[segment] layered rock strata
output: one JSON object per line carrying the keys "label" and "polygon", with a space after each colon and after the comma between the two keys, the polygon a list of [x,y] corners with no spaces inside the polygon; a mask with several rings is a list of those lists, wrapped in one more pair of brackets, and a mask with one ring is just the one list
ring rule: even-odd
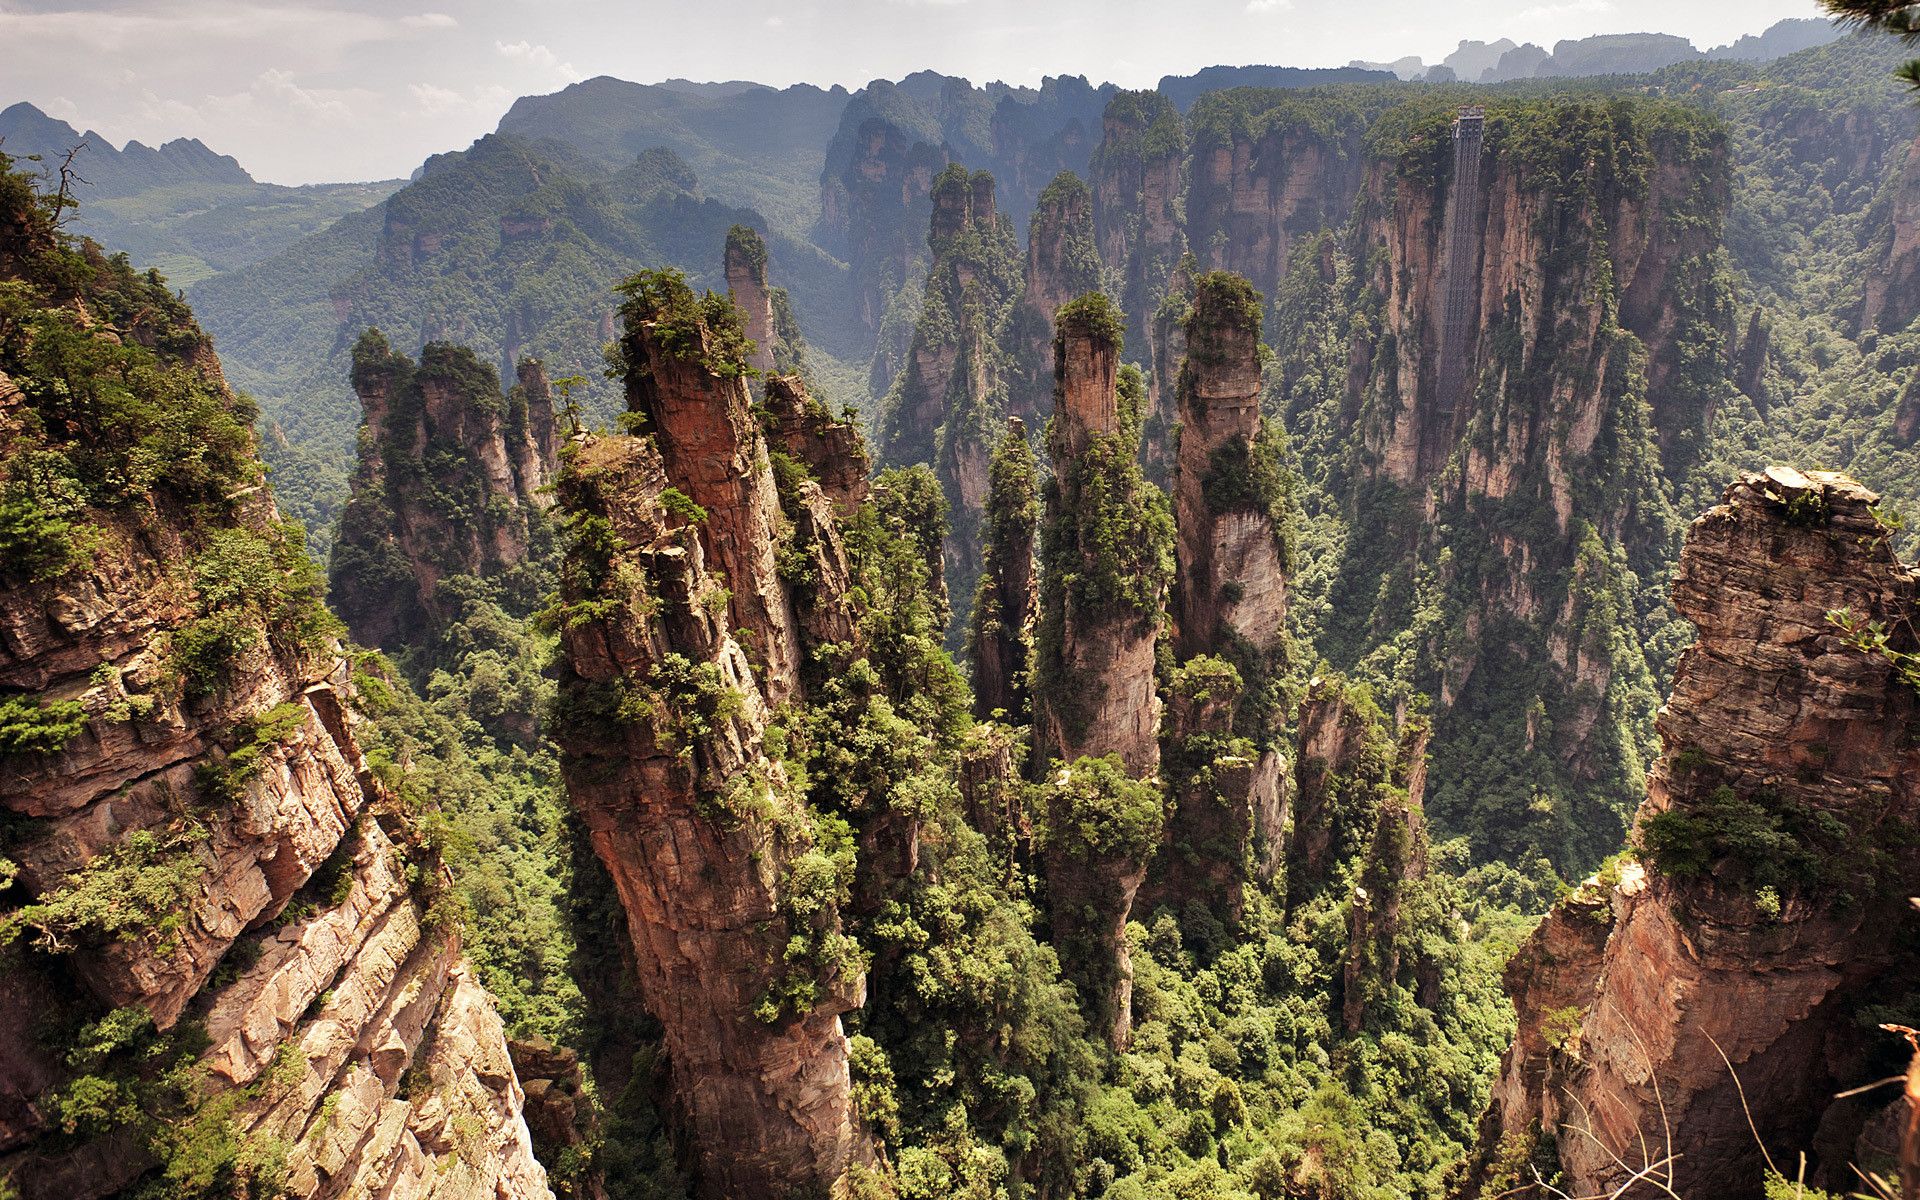
{"label": "layered rock strata", "polygon": [[[1906,898],[1920,883],[1920,862],[1910,832],[1920,814],[1920,756],[1912,746],[1920,699],[1901,665],[1914,650],[1916,580],[1871,512],[1877,497],[1845,476],[1777,468],[1739,480],[1689,531],[1672,595],[1698,637],[1682,657],[1659,725],[1663,748],[1636,821],[1637,860],[1599,876],[1549,914],[1508,970],[1520,1022],[1482,1129],[1478,1194],[1495,1193],[1540,1144],[1557,1154],[1571,1192],[1612,1190],[1643,1169],[1680,1194],[1758,1198],[1765,1158],[1809,1146],[1853,1143],[1826,1126],[1851,1119],[1831,1098],[1905,1060],[1906,1046],[1863,1029],[1859,1016],[1918,963]],[[1847,1188],[1848,1164],[1815,1158],[1808,1182]]]}
{"label": "layered rock strata", "polygon": [[[274,1192],[307,1200],[338,1196],[549,1198],[522,1116],[523,1099],[492,1002],[463,963],[458,932],[437,900],[449,886],[435,854],[361,749],[370,732],[313,581],[303,582],[304,548],[280,521],[249,444],[240,445],[251,483],[190,505],[171,464],[141,506],[87,511],[94,534],[84,561],[50,574],[0,569],[0,701],[65,715],[44,739],[0,750],[0,810],[7,816],[0,906],[0,1189],[28,1200],[91,1200],[146,1182],[172,1196]],[[209,346],[184,317],[165,341],[191,348],[168,365],[229,413],[247,412],[225,389]],[[14,388],[0,375],[0,456],[17,450],[42,387]],[[138,340],[152,331],[111,330],[75,298],[69,311],[103,334]],[[246,589],[266,586],[276,599],[259,603]]]}

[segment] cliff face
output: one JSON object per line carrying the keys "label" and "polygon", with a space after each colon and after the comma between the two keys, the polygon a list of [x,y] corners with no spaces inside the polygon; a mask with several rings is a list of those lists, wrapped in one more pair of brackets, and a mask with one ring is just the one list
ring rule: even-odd
{"label": "cliff face", "polygon": [[629,409],[645,417],[672,486],[704,516],[699,520],[713,572],[725,580],[727,629],[749,631],[748,652],[762,696],[775,705],[790,695],[799,682],[802,650],[797,615],[777,572],[776,549],[783,519],[765,440],[754,417],[743,363],[728,360],[733,347],[721,344],[722,331],[701,316],[670,307],[679,298],[656,292],[632,298],[621,348],[626,361]]}
{"label": "cliff face", "polygon": [[1241,273],[1266,295],[1272,295],[1285,275],[1298,240],[1344,223],[1351,213],[1363,172],[1365,122],[1360,111],[1326,98],[1306,101],[1284,91],[1257,90],[1204,96],[1195,104],[1190,119],[1195,132],[1186,209],[1188,239],[1207,267]]}
{"label": "cliff face", "polygon": [[1885,222],[1875,222],[1873,227],[1885,230],[1872,246],[1860,323],[1863,328],[1897,331],[1920,314],[1920,141],[1907,149],[1905,159],[1885,204]]}
{"label": "cliff face", "polygon": [[[1835,1093],[1889,1073],[1907,1053],[1893,1038],[1878,1048],[1860,1036],[1859,1015],[1916,967],[1906,898],[1920,881],[1910,830],[1920,810],[1920,761],[1911,742],[1919,699],[1864,624],[1884,622],[1891,653],[1912,654],[1915,580],[1868,509],[1877,498],[1847,477],[1776,468],[1738,481],[1688,532],[1673,597],[1698,639],[1683,655],[1659,726],[1663,748],[1635,826],[1640,859],[1592,882],[1549,915],[1508,972],[1521,1023],[1482,1132],[1482,1153],[1515,1163],[1541,1135],[1555,1146],[1571,1191],[1611,1189],[1651,1160],[1681,1195],[1759,1196],[1763,1160],[1754,1136],[1771,1148],[1837,1145],[1849,1154],[1862,1115],[1832,1101]],[[1808,1182],[1846,1188],[1846,1163],[1816,1156]],[[1488,1171],[1483,1195],[1505,1186],[1496,1169]]]}
{"label": "cliff face", "polygon": [[1197,281],[1195,302],[1184,326],[1185,353],[1177,390],[1180,434],[1173,499],[1178,567],[1173,596],[1176,652],[1185,657],[1222,650],[1229,640],[1243,641],[1262,655],[1274,651],[1283,640],[1286,609],[1286,565],[1274,517],[1282,485],[1272,431],[1263,430],[1260,412],[1261,371],[1258,353],[1261,300],[1242,277],[1213,272]]}
{"label": "cliff face", "polygon": [[1174,105],[1158,92],[1119,92],[1110,100],[1102,121],[1102,140],[1090,166],[1096,238],[1101,259],[1120,281],[1119,301],[1128,318],[1126,340],[1137,348],[1146,346],[1145,331],[1166,290],[1168,279],[1188,244],[1177,211],[1184,185],[1183,170],[1187,147],[1184,125]]}
{"label": "cliff face", "polygon": [[[1383,304],[1380,333],[1356,349],[1356,359],[1370,370],[1369,397],[1377,411],[1364,431],[1379,476],[1401,486],[1424,486],[1478,423],[1488,431],[1468,441],[1463,491],[1499,499],[1510,495],[1535,462],[1546,478],[1542,496],[1563,528],[1574,514],[1570,469],[1589,456],[1633,367],[1626,359],[1644,349],[1645,391],[1663,444],[1681,438],[1706,416],[1694,381],[1672,378],[1675,340],[1706,322],[1710,335],[1728,314],[1701,310],[1707,279],[1699,261],[1716,247],[1728,200],[1724,138],[1708,130],[1695,142],[1647,122],[1615,132],[1584,106],[1568,105],[1525,116],[1471,116],[1408,136],[1408,157],[1369,164],[1361,200],[1360,244],[1376,258],[1369,283]],[[1528,127],[1553,136],[1566,163],[1539,161],[1519,137]],[[1540,173],[1571,164],[1575,177],[1561,186],[1541,185]],[[1573,430],[1562,440],[1548,435],[1555,419]]]}
{"label": "cliff face", "polygon": [[1273,744],[1270,687],[1284,644],[1286,579],[1275,515],[1283,502],[1275,433],[1263,429],[1260,415],[1259,298],[1243,278],[1215,271],[1199,278],[1184,329],[1185,356],[1179,373],[1179,455],[1172,483],[1176,565],[1170,606],[1174,655],[1182,664],[1174,676],[1163,744],[1173,796],[1166,839],[1141,902],[1181,909],[1190,902],[1216,904],[1224,896],[1227,915],[1238,918],[1245,883],[1270,877],[1271,858],[1283,842],[1282,765]]}
{"label": "cliff face", "polygon": [[[578,442],[561,481],[561,504],[577,532],[563,576],[562,750],[568,789],[625,908],[644,1000],[662,1026],[679,1120],[690,1137],[703,1196],[774,1197],[809,1187],[827,1191],[849,1166],[873,1153],[853,1107],[843,1013],[863,1003],[865,975],[838,922],[836,871],[785,768],[764,746],[770,703],[799,694],[800,619],[772,563],[783,520],[766,451],[749,410],[731,312],[694,298],[675,277],[643,277],[629,306],[625,341],[631,405],[648,418],[653,436],[606,436]],[[816,525],[814,588],[819,610],[831,610],[833,519],[825,494],[810,482],[799,490]]]}
{"label": "cliff face", "polygon": [[[1451,125],[1429,118],[1382,141],[1359,198],[1351,263],[1358,275],[1346,394],[1314,416],[1361,443],[1350,488],[1355,590],[1334,620],[1360,646],[1422,623],[1420,685],[1437,699],[1435,811],[1449,822],[1495,795],[1512,811],[1498,820],[1557,861],[1596,862],[1611,846],[1640,786],[1636,766],[1649,733],[1653,699],[1644,636],[1617,637],[1620,615],[1632,611],[1634,580],[1666,571],[1675,529],[1661,476],[1690,462],[1712,403],[1727,389],[1731,320],[1713,253],[1728,199],[1724,136],[1702,118],[1649,105],[1603,110],[1582,102],[1464,110]],[[1525,830],[1524,798],[1508,784],[1517,768],[1464,748],[1490,718],[1504,727],[1494,736],[1555,779],[1557,828]],[[1366,592],[1385,561],[1404,562],[1431,600],[1383,605]]]}
{"label": "cliff face", "polygon": [[1166,553],[1170,531],[1161,494],[1141,479],[1134,457],[1138,437],[1139,375],[1130,371],[1124,397],[1118,380],[1117,314],[1096,294],[1087,306],[1063,309],[1056,341],[1056,407],[1048,444],[1056,471],[1047,493],[1039,659],[1050,680],[1046,695],[1036,697],[1036,737],[1047,753],[1062,761],[1116,754],[1136,777],[1150,777],[1159,762],[1156,737],[1161,705],[1154,684],[1154,645],[1170,571]]}
{"label": "cliff face", "polygon": [[[104,1197],[143,1181],[168,1196],[377,1194],[397,1197],[550,1196],[521,1117],[522,1096],[492,1004],[461,961],[459,936],[435,901],[447,884],[434,850],[361,751],[369,732],[298,532],[281,524],[252,448],[250,407],[227,392],[210,347],[164,284],[105,266],[79,294],[36,270],[77,254],[47,234],[0,257],[10,281],[24,277],[50,300],[34,317],[37,338],[73,334],[64,384],[136,379],[110,417],[67,408],[62,387],[8,359],[0,376],[0,463],[10,477],[21,456],[56,450],[82,467],[86,502],[65,512],[92,531],[76,543],[56,519],[0,573],[0,701],[9,735],[0,744],[0,865],[0,1179],[26,1200]],[[146,439],[148,483],[123,494],[126,449]],[[156,437],[163,413],[178,438]]]}
{"label": "cliff face", "polygon": [[378,331],[368,331],[355,347],[353,381],[363,409],[360,457],[351,498],[344,511],[331,572],[338,607],[355,639],[366,645],[424,644],[449,614],[437,586],[449,576],[495,577],[546,551],[545,511],[552,501],[543,493],[556,468],[557,444],[549,385],[543,367],[530,359],[521,362],[516,386],[504,396],[494,372],[463,347],[429,343],[418,364],[392,349]]}

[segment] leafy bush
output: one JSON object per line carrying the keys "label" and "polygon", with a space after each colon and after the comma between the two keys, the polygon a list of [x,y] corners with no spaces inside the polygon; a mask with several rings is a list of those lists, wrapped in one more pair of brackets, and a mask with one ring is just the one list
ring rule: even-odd
{"label": "leafy bush", "polygon": [[37,947],[50,953],[68,953],[87,941],[109,940],[145,942],[152,954],[164,957],[174,952],[188,916],[188,904],[209,866],[200,851],[206,839],[205,829],[189,822],[168,831],[135,830],[67,878],[61,887],[38,901],[0,917],[0,946],[8,945],[30,931]]}
{"label": "leafy bush", "polygon": [[12,696],[0,701],[0,756],[55,753],[85,730],[88,717],[78,700],[46,701],[36,697]]}

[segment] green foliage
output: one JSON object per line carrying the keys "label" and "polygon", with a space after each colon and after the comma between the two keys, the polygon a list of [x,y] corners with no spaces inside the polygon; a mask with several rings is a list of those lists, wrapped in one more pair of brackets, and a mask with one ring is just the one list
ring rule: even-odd
{"label": "green foliage", "polygon": [[1057,338],[1069,331],[1079,336],[1084,336],[1104,344],[1117,354],[1123,348],[1125,327],[1124,316],[1110,298],[1101,292],[1090,292],[1061,306],[1055,315]]}
{"label": "green foliage", "polygon": [[203,795],[215,802],[235,803],[242,799],[245,785],[257,776],[264,764],[265,754],[274,747],[284,744],[304,728],[309,710],[303,702],[289,701],[250,719],[235,731],[237,745],[223,758],[205,760],[195,767],[195,780]]}
{"label": "green foliage", "polygon": [[686,523],[692,524],[704,522],[708,516],[706,510],[678,489],[669,486],[661,491],[659,501],[669,516]]}
{"label": "green foliage", "polygon": [[1157,780],[1132,780],[1116,755],[1099,758],[1081,758],[1063,768],[1047,786],[1046,823],[1037,836],[1037,842],[1076,859],[1143,863],[1158,845],[1166,813]]}
{"label": "green foliage", "polygon": [[65,1061],[77,1073],[47,1095],[47,1108],[64,1140],[89,1140],[112,1134],[126,1135],[154,1166],[124,1194],[132,1200],[226,1200],[237,1195],[268,1200],[285,1195],[285,1165],[289,1147],[277,1138],[243,1134],[238,1123],[244,1105],[279,1098],[294,1050],[284,1047],[274,1066],[252,1083],[240,1088],[218,1088],[197,1059],[208,1045],[204,1029],[188,1021],[166,1034],[157,1033],[145,1008],[134,1006],[112,1011],[73,1030]]}
{"label": "green foliage", "polygon": [[182,821],[167,829],[135,830],[98,855],[39,900],[0,916],[0,948],[31,932],[34,946],[51,954],[70,953],[82,945],[114,940],[143,943],[149,953],[165,958],[175,952],[188,915],[188,903],[210,865],[201,851],[208,835],[197,822]]}
{"label": "green foliage", "polygon": [[[683,272],[672,268],[642,271],[627,278],[616,289],[624,298],[620,316],[630,329],[649,324],[664,351],[675,358],[696,361],[716,376],[738,378],[754,374],[748,362],[752,342],[745,335],[741,314],[729,297],[709,291],[696,297]],[[642,378],[647,372],[646,365],[629,351],[626,367],[629,379]]]}
{"label": "green foliage", "polygon": [[1860,838],[1838,815],[1764,792],[1743,795],[1732,786],[1720,785],[1646,818],[1640,833],[1647,860],[1663,873],[1684,881],[1727,866],[1737,873],[1733,879],[1756,894],[1772,889],[1776,916],[1780,893],[1810,893],[1841,903],[1875,896],[1882,882],[1877,877],[1874,843]]}
{"label": "green foliage", "polygon": [[47,701],[37,697],[10,696],[0,701],[0,757],[23,755],[56,753],[87,728],[88,717],[78,700]]}
{"label": "green foliage", "polygon": [[238,660],[265,640],[277,651],[303,657],[317,653],[344,630],[323,603],[324,587],[320,569],[306,553],[304,532],[291,523],[278,523],[262,531],[241,525],[213,530],[188,567],[194,590],[194,616],[173,631],[169,654],[170,668],[181,678],[190,694],[209,694],[225,686]]}

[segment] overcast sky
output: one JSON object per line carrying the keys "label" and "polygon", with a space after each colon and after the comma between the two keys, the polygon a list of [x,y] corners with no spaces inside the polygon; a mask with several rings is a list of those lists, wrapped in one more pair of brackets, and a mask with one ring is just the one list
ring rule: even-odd
{"label": "overcast sky", "polygon": [[849,85],[930,68],[974,79],[1036,84],[1043,74],[1076,74],[1138,87],[1216,63],[1327,66],[1413,54],[1435,63],[1464,38],[1541,42],[1600,33],[1655,31],[1683,35],[1705,49],[1788,17],[1820,15],[1814,0],[1321,0],[547,0],[337,0],[308,4],[255,0],[0,0],[0,107],[21,99],[117,142],[196,136],[266,180],[291,183],[403,176],[430,153],[461,147],[493,127],[515,96],[550,92],[600,73],[645,82],[674,77]]}

